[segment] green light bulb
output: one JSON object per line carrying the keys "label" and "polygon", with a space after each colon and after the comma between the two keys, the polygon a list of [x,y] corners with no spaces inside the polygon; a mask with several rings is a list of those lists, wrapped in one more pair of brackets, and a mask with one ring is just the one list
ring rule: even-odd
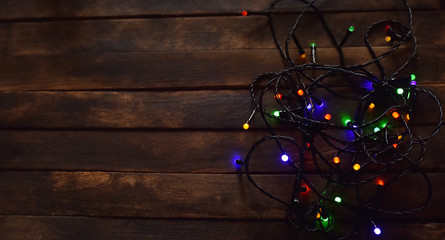
{"label": "green light bulb", "polygon": [[351,121],[350,119],[346,119],[345,122],[346,127]]}
{"label": "green light bulb", "polygon": [[339,197],[335,197],[334,201],[335,199],[335,202],[340,203],[342,202],[342,199]]}
{"label": "green light bulb", "polygon": [[316,44],[315,43],[311,43],[311,47],[316,47]]}
{"label": "green light bulb", "polygon": [[355,27],[354,26],[350,26],[348,30],[351,32],[354,32],[355,31]]}
{"label": "green light bulb", "polygon": [[375,127],[374,130],[374,132],[376,132],[380,131],[380,128],[379,127]]}
{"label": "green light bulb", "polygon": [[416,79],[416,75],[415,74],[411,74],[411,81],[414,81]]}
{"label": "green light bulb", "polygon": [[401,88],[398,88],[397,90],[397,94],[402,95],[404,92],[405,91]]}
{"label": "green light bulb", "polygon": [[280,111],[276,111],[272,114],[276,117],[280,117]]}

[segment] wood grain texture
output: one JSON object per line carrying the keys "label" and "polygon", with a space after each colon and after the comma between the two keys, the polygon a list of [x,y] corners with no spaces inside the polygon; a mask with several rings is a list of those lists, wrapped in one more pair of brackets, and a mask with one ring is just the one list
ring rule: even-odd
{"label": "wood grain texture", "polygon": [[[0,55],[61,55],[101,53],[153,52],[176,51],[199,51],[222,50],[261,49],[276,49],[267,24],[267,18],[259,16],[250,17],[230,17],[170,18],[115,20],[54,22],[41,23],[37,22],[29,23],[5,23],[0,25]],[[332,32],[337,39],[342,39],[345,33],[345,29],[354,21],[356,30],[345,46],[351,47],[364,46],[363,39],[366,28],[377,20],[388,18],[406,22],[406,13],[394,12],[378,12],[371,14],[364,12],[339,14],[326,14],[325,18],[332,27]],[[441,28],[435,28],[430,22],[445,23],[445,16],[439,12],[419,12],[415,14],[414,31],[420,43],[443,46],[445,41],[442,37],[445,31]],[[303,46],[309,46],[311,42],[316,42],[320,48],[333,47],[313,14],[302,20],[302,25],[311,25],[311,28],[296,31],[297,36],[301,36],[300,41]],[[295,16],[284,15],[276,18],[277,31],[279,36],[286,36],[294,21]],[[385,46],[389,45],[384,41],[385,34],[382,27],[382,33],[375,35],[377,39],[372,41],[373,46]]]}
{"label": "wood grain texture", "polygon": [[[5,129],[21,129],[34,128],[38,129],[71,128],[119,128],[180,129],[239,129],[249,116],[252,110],[252,104],[248,90],[206,90],[204,91],[170,91],[140,92],[76,92],[46,92],[42,91],[4,92],[0,93],[0,128]],[[415,114],[412,121],[417,124],[435,124],[439,115],[434,108],[431,113],[432,100],[419,97],[417,101],[426,103],[416,105]],[[356,101],[338,101],[330,109],[331,114],[338,112],[339,116],[332,118],[331,123],[340,125],[344,124],[340,115],[354,114],[356,110]],[[438,95],[439,99],[443,102],[445,97],[445,88],[442,84],[435,87],[426,87]],[[252,123],[253,126],[263,127],[262,119],[258,115]],[[271,112],[276,110],[277,105],[268,105]],[[322,119],[325,113],[321,109],[318,117]],[[423,118],[424,114],[428,114],[430,118]],[[336,91],[343,92],[347,90],[337,89]],[[274,102],[273,97],[269,97]]]}
{"label": "wood grain texture", "polygon": [[[131,0],[123,2],[116,0],[102,0],[93,2],[85,0],[68,1],[63,3],[55,0],[40,1],[32,0],[5,0],[0,3],[0,15],[2,19],[50,18],[59,17],[104,17],[160,15],[184,15],[207,14],[239,14],[242,10],[259,11],[263,11],[268,8],[270,1],[266,0],[245,0],[239,1],[231,0],[227,1],[219,0],[214,0],[210,1],[200,0],[174,1],[176,0],[155,1]],[[341,0],[334,3],[328,0],[319,0],[317,3],[321,10],[332,11],[349,11],[353,10],[358,11],[383,10],[403,10],[403,6],[401,2],[393,1],[376,0],[371,2],[363,0],[349,1]],[[408,3],[416,10],[431,10],[440,8],[440,1],[436,0],[412,0]],[[281,4],[282,8],[297,7],[301,8],[302,3],[285,3]]]}
{"label": "wood grain texture", "polygon": [[[251,146],[261,138],[270,135],[265,131],[131,131],[0,131],[0,152],[2,153],[1,170],[18,170],[95,171],[179,173],[237,173],[241,170],[235,163],[235,159],[243,159]],[[275,161],[280,154],[280,150],[272,143],[259,147],[252,157],[250,171],[268,173],[292,173],[286,165]],[[425,158],[420,166],[427,171],[445,171],[445,165],[441,151],[443,146],[442,141],[445,137],[445,132],[441,131],[433,140],[427,142],[427,150]],[[314,145],[324,155],[328,158],[334,155],[335,150],[318,140]],[[315,167],[311,158],[307,158],[306,164],[306,171],[314,173]],[[429,127],[423,127],[414,130],[424,136],[431,131]],[[302,137],[287,131],[277,133],[301,139]],[[412,156],[418,156],[416,150]]]}
{"label": "wood grain texture", "polygon": [[[261,240],[272,240],[293,239],[297,235],[285,221],[277,221],[215,220],[141,219],[125,219],[78,217],[50,217],[28,216],[1,216],[0,221],[0,238],[5,239],[26,240],[30,238],[29,234],[32,233],[35,239],[58,240],[56,239],[75,240],[82,239],[86,240],[103,239],[115,240],[162,239],[182,239],[197,240],[201,239],[234,240],[256,239]],[[402,235],[405,240],[443,240],[445,224],[441,223],[401,223],[397,224],[384,222],[379,224],[385,232],[385,236],[394,239]],[[297,234],[302,238],[309,240],[321,239],[321,236],[301,232]],[[366,232],[356,239],[369,239],[373,236],[369,233],[369,229],[362,228]]]}
{"label": "wood grain texture", "polygon": [[[285,206],[265,196],[252,186],[243,175],[231,174],[154,174],[99,172],[29,172],[25,171],[17,172],[0,172],[0,203],[4,206],[0,211],[1,215],[43,215],[128,217],[169,218],[205,218],[228,219],[283,219],[286,210]],[[391,186],[391,191],[382,196],[384,206],[396,210],[403,210],[421,205],[426,197],[425,183],[419,175],[409,175]],[[293,175],[281,174],[283,175],[257,175],[253,176],[256,182],[265,189],[269,190],[276,196],[286,201],[290,197],[294,179]],[[444,220],[443,213],[436,210],[441,208],[445,195],[443,191],[435,191],[430,203],[422,212],[411,216],[403,217],[403,219],[429,219]],[[436,190],[445,187],[444,173],[429,173],[432,185]],[[349,218],[350,214],[342,208],[331,208],[338,219]],[[324,187],[324,180],[313,175],[307,177],[318,187]],[[301,196],[300,200],[309,203],[316,199],[314,194]],[[344,202],[350,197],[354,199],[354,192],[348,191],[343,193]],[[387,215],[381,219],[402,219]],[[373,191],[363,192],[364,199]],[[412,191],[413,187],[417,187],[418,191]],[[375,185],[369,186],[375,190]]]}
{"label": "wood grain texture", "polygon": [[[267,72],[277,72],[284,69],[277,50],[242,50],[240,51],[209,51],[187,52],[133,53],[50,56],[6,56],[0,62],[0,90],[70,90],[115,89],[128,90],[180,89],[247,87],[257,75]],[[419,83],[426,84],[440,83],[445,77],[442,67],[441,59],[445,58],[445,47],[421,47],[416,58],[403,74],[416,73]],[[364,63],[370,60],[368,51],[361,47],[350,47],[343,50],[347,64],[355,64]],[[320,63],[334,65],[339,64],[338,54],[333,48],[320,49],[318,58]],[[402,49],[383,62],[388,73],[394,71],[401,59],[405,58],[410,49]],[[389,48],[380,46],[376,52],[381,53]]]}
{"label": "wood grain texture", "polygon": [[[240,1],[169,0],[161,1],[74,0],[62,2],[54,0],[1,0],[0,5],[0,143],[0,239],[197,239],[296,239],[296,232],[284,221],[285,207],[268,198],[253,187],[233,161],[242,158],[254,142],[267,134],[257,115],[249,131],[240,130],[250,113],[252,105],[247,89],[253,78],[262,72],[279,71],[282,66],[265,19],[261,16],[240,17],[240,10],[262,11],[268,7],[270,0]],[[429,174],[433,187],[431,203],[421,213],[404,217],[377,216],[385,239],[445,239],[444,225],[445,173],[442,150],[445,135],[443,131],[428,143],[428,149],[421,167]],[[445,92],[443,64],[445,39],[443,0],[408,0],[414,9],[414,29],[419,45],[419,54],[403,74],[416,73],[420,86],[434,91],[444,103]],[[317,0],[337,40],[342,38],[351,23],[357,29],[343,48],[348,64],[367,61],[369,55],[363,45],[363,35],[366,28],[375,21],[386,18],[408,21],[402,6],[402,1]],[[288,168],[274,161],[278,152],[265,146],[255,155],[254,178],[262,186],[285,200],[289,200],[294,178]],[[395,182],[382,197],[385,207],[400,210],[419,205],[425,198],[425,181],[418,175],[409,175],[401,181]],[[318,63],[338,64],[338,57],[313,15],[307,15],[297,34],[304,47],[316,41]],[[425,134],[431,130],[430,124],[437,114],[428,101],[421,100],[410,123],[418,133]],[[281,42],[293,22],[289,4],[284,4],[275,18]],[[336,224],[335,231],[347,230],[349,214],[341,208],[335,208]],[[372,44],[378,53],[390,47],[382,40],[385,34],[383,30],[372,37]],[[405,50],[384,62],[390,69],[407,55]],[[363,197],[367,198],[376,191],[375,182],[363,186]],[[373,239],[368,224],[364,224],[361,235],[356,239]],[[335,106],[330,106],[331,113],[339,113],[351,105],[337,102]],[[298,239],[324,239],[320,235],[301,232]],[[309,178],[317,186],[323,186],[324,181],[318,176],[309,173]],[[341,194],[345,201],[353,201],[350,188]],[[284,127],[279,134],[301,137]],[[311,203],[315,195],[300,196],[303,202]],[[334,152],[320,143],[320,150],[328,155]],[[307,168],[313,174],[314,164],[308,159]],[[335,89],[345,92],[340,82]],[[341,120],[334,116],[333,122]]]}

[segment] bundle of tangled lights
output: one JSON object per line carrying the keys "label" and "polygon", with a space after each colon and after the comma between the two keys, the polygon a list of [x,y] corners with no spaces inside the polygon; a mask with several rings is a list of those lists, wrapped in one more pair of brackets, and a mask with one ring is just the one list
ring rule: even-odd
{"label": "bundle of tangled lights", "polygon": [[[419,167],[426,150],[426,142],[438,132],[442,121],[442,110],[439,100],[432,92],[418,87],[415,75],[404,71],[417,53],[417,43],[412,31],[412,12],[407,2],[402,0],[407,12],[407,25],[395,20],[383,19],[372,24],[365,30],[364,43],[370,54],[370,61],[355,65],[346,65],[342,49],[355,30],[355,26],[349,26],[341,41],[337,41],[322,13],[314,6],[315,1],[300,0],[304,5],[287,35],[283,46],[279,41],[274,24],[274,9],[281,1],[277,0],[272,2],[267,12],[242,12],[243,16],[260,15],[267,17],[274,41],[285,64],[285,69],[277,73],[265,73],[254,79],[250,87],[251,97],[255,106],[253,112],[243,127],[249,129],[253,117],[259,113],[270,134],[253,144],[243,160],[238,159],[237,164],[244,167],[248,180],[261,192],[287,207],[286,219],[295,228],[324,234],[333,239],[344,239],[357,235],[361,226],[369,226],[377,236],[384,232],[379,226],[379,218],[388,215],[401,215],[417,213],[427,205],[431,197],[432,187],[427,174]],[[281,154],[277,158],[289,167],[295,176],[289,202],[277,197],[256,182],[250,169],[255,151],[266,142],[272,142]],[[309,64],[304,49],[299,42],[298,30],[303,20],[308,15],[316,16],[338,54],[340,65],[325,65],[317,63],[317,44],[309,44],[311,58]],[[416,175],[426,194],[418,205],[401,210],[389,208],[383,199],[394,183],[408,179]],[[434,112],[430,131],[423,136],[417,132],[412,123],[416,108],[422,99],[432,102],[428,108]],[[384,59],[403,50],[410,51],[406,59],[390,73],[385,68]],[[377,35],[388,46],[385,52],[377,54],[371,45],[370,35]],[[336,227],[335,217],[347,219],[348,227]],[[299,137],[282,136],[276,133],[283,130]],[[310,160],[314,170],[307,170],[307,164]],[[320,176],[315,178],[308,173],[312,171]],[[313,197],[309,201],[305,195],[310,193]]]}

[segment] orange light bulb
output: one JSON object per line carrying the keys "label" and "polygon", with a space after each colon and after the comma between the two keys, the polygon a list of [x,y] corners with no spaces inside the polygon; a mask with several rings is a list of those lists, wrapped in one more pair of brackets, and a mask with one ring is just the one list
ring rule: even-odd
{"label": "orange light bulb", "polygon": [[282,94],[276,94],[276,96],[275,97],[280,100],[282,99]]}
{"label": "orange light bulb", "polygon": [[369,106],[369,109],[374,109],[375,108],[375,104],[373,103],[372,102]]}
{"label": "orange light bulb", "polygon": [[304,95],[304,91],[301,89],[299,89],[297,93],[299,96],[303,96]]}
{"label": "orange light bulb", "polygon": [[389,43],[390,41],[391,43],[391,36],[386,36],[385,39],[385,41]]}
{"label": "orange light bulb", "polygon": [[339,164],[340,162],[340,158],[338,157],[334,157],[333,161],[335,164]]}
{"label": "orange light bulb", "polygon": [[331,116],[332,117],[330,114],[326,114],[324,117],[327,121],[331,120]]}
{"label": "orange light bulb", "polygon": [[307,55],[304,53],[300,55],[301,60],[302,59],[306,59]]}
{"label": "orange light bulb", "polygon": [[398,117],[399,119],[400,115],[398,112],[393,112],[392,114],[393,118],[397,119]]}

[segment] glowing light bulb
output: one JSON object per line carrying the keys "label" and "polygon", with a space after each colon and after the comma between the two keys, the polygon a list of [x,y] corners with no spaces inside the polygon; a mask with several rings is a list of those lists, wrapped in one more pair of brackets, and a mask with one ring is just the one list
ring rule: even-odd
{"label": "glowing light bulb", "polygon": [[377,185],[382,186],[384,186],[384,181],[383,180],[379,180],[377,183]]}
{"label": "glowing light bulb", "polygon": [[380,131],[380,128],[379,127],[375,127],[374,130],[374,132],[376,132]]}
{"label": "glowing light bulb", "polygon": [[339,197],[335,197],[334,201],[338,203],[341,203],[342,201],[343,200]]}
{"label": "glowing light bulb", "polygon": [[350,31],[348,32],[352,32],[351,33],[355,31],[355,27],[354,26],[350,26],[348,30]]}
{"label": "glowing light bulb", "polygon": [[375,104],[374,103],[370,103],[369,108],[370,109],[374,109],[375,108]]}
{"label": "glowing light bulb", "polygon": [[416,79],[416,75],[415,74],[411,74],[410,77],[411,77],[411,81],[417,80]]}
{"label": "glowing light bulb", "polygon": [[248,130],[250,126],[249,123],[245,123],[243,126],[244,131],[245,130]]}
{"label": "glowing light bulb", "polygon": [[284,162],[287,162],[289,159],[288,155],[284,154],[281,156],[281,160]]}
{"label": "glowing light bulb", "polygon": [[248,14],[248,12],[247,11],[243,11],[241,12],[242,16],[247,16]]}
{"label": "glowing light bulb", "polygon": [[385,31],[388,32],[391,27],[392,26],[388,25],[385,27]]}
{"label": "glowing light bulb", "polygon": [[300,55],[301,60],[302,59],[304,59],[308,56],[304,53]]}
{"label": "glowing light bulb", "polygon": [[402,95],[404,92],[405,91],[401,88],[398,88],[397,90],[397,94]]}
{"label": "glowing light bulb", "polygon": [[309,103],[307,106],[308,111],[309,110],[312,109],[312,104]]}
{"label": "glowing light bulb", "polygon": [[415,81],[411,81],[410,84],[412,86],[416,86],[417,84],[417,82]]}
{"label": "glowing light bulb", "polygon": [[374,228],[374,232],[376,235],[380,235],[381,233],[381,229],[377,227]]}
{"label": "glowing light bulb", "polygon": [[303,96],[304,95],[304,91],[301,89],[299,89],[297,93],[299,96]]}
{"label": "glowing light bulb", "polygon": [[360,164],[357,163],[353,165],[353,169],[356,171],[360,170],[361,167]]}
{"label": "glowing light bulb", "polygon": [[340,162],[340,158],[338,157],[334,157],[333,161],[335,164],[339,164]]}
{"label": "glowing light bulb", "polygon": [[275,97],[280,100],[282,99],[282,94],[276,94],[276,96]]}
{"label": "glowing light bulb", "polygon": [[396,143],[392,145],[394,149],[396,149],[398,145],[397,143]]}
{"label": "glowing light bulb", "polygon": [[346,127],[351,121],[350,119],[346,119],[345,122]]}
{"label": "glowing light bulb", "polygon": [[397,112],[393,112],[392,115],[392,117],[396,119],[400,117],[400,114]]}
{"label": "glowing light bulb", "polygon": [[402,135],[399,135],[398,138],[398,140],[401,140],[402,139]]}
{"label": "glowing light bulb", "polygon": [[327,121],[331,120],[332,116],[330,114],[326,114],[324,117]]}
{"label": "glowing light bulb", "polygon": [[272,114],[276,117],[280,117],[280,111],[276,111]]}
{"label": "glowing light bulb", "polygon": [[316,47],[316,43],[311,43],[310,47],[311,46],[312,47]]}
{"label": "glowing light bulb", "polygon": [[322,215],[318,212],[316,216],[316,217],[318,220],[321,216]]}
{"label": "glowing light bulb", "polygon": [[408,120],[410,120],[410,115],[408,113],[406,116],[407,121]]}
{"label": "glowing light bulb", "polygon": [[391,42],[391,36],[387,36],[386,35],[385,40],[387,43]]}

